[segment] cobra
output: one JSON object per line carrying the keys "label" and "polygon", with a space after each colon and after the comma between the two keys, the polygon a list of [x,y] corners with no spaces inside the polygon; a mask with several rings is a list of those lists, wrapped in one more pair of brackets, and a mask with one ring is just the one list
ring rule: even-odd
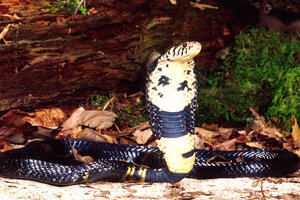
{"label": "cobra", "polygon": [[[197,75],[193,58],[202,50],[199,42],[186,42],[171,48],[164,54],[155,60],[149,67],[146,79],[146,101],[150,124],[158,147],[135,146],[116,144],[109,144],[90,141],[70,139],[60,140],[39,141],[31,142],[23,148],[12,150],[0,154],[0,177],[28,179],[46,183],[61,186],[98,181],[123,181],[128,180],[152,182],[177,182],[186,177],[201,179],[206,178],[233,177],[247,177],[282,176],[295,171],[299,168],[299,158],[296,154],[286,151],[264,150],[234,151],[210,151],[194,149],[195,141],[195,115],[197,103]],[[81,155],[88,155],[94,158],[94,162],[83,164],[75,160],[72,153],[72,147],[78,150]],[[228,162],[219,163],[209,162],[210,158],[220,156],[227,158]],[[237,162],[237,158],[243,158],[241,162]]]}

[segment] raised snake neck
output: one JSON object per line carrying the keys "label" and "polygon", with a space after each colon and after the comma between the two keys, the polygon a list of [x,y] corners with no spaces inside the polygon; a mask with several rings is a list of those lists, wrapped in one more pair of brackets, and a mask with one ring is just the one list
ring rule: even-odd
{"label": "raised snake neck", "polygon": [[195,160],[194,148],[195,144],[194,133],[195,116],[197,99],[197,80],[195,70],[195,66],[193,58],[201,51],[201,45],[197,42],[186,42],[171,48],[164,54],[152,63],[148,70],[146,81],[146,102],[149,115],[150,124],[155,138],[157,139],[158,147],[164,154],[164,158],[169,170],[174,173],[187,174],[192,170]]}

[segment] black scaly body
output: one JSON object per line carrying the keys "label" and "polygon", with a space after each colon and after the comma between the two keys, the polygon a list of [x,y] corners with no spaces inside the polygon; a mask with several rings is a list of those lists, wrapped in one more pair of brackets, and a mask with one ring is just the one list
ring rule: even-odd
{"label": "black scaly body", "polygon": [[[152,182],[176,182],[187,176],[193,178],[248,177],[282,176],[297,170],[299,166],[299,159],[296,154],[286,151],[262,150],[238,151],[216,151],[194,150],[194,135],[195,114],[197,102],[197,79],[193,59],[200,51],[201,45],[196,42],[189,42],[173,47],[153,62],[149,68],[146,80],[146,94],[147,106],[151,126],[154,136],[158,143],[158,148],[150,147],[100,143],[91,141],[69,139],[32,142],[23,148],[9,151],[0,154],[0,177],[28,179],[61,186],[97,181],[119,181],[130,180]],[[81,155],[88,155],[93,157],[95,161],[88,164],[82,164],[74,159],[71,146],[78,150]],[[207,161],[214,156],[222,156],[231,162],[221,163],[211,163]],[[244,161],[239,163],[235,160],[242,157]]]}

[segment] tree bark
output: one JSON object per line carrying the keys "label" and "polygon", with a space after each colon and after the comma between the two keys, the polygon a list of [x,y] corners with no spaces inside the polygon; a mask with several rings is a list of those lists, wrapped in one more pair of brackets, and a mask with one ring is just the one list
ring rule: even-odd
{"label": "tree bark", "polygon": [[[8,32],[0,42],[0,113],[15,108],[33,108],[51,104],[57,106],[68,104],[76,104],[84,102],[92,93],[133,92],[142,88],[146,69],[144,64],[149,53],[155,50],[162,52],[172,45],[188,40],[196,40],[202,42],[203,50],[196,60],[197,66],[210,68],[216,66],[214,55],[218,49],[224,48],[225,44],[234,34],[224,38],[223,31],[225,24],[232,23],[233,19],[227,14],[231,11],[210,9],[204,12],[199,9],[192,7],[184,1],[178,1],[178,6],[172,5],[168,0],[158,1],[137,0],[119,1],[101,1],[91,0],[87,1],[88,9],[94,8],[94,13],[87,16],[56,18],[64,15],[63,11],[55,13],[47,12],[49,0],[36,1],[24,0],[3,0],[0,4],[0,31],[10,24]],[[215,6],[221,6],[214,1],[208,1]],[[232,28],[232,33],[239,29]]]}
{"label": "tree bark", "polygon": [[[116,13],[101,13],[96,15],[92,15],[78,19],[75,18],[60,22],[56,20],[57,13],[53,14],[45,11],[45,9],[31,14],[21,11],[22,7],[18,8],[17,13],[7,13],[11,15],[16,14],[21,20],[11,20],[7,21],[8,17],[2,14],[2,25],[11,24],[8,32],[3,43],[0,48],[1,55],[0,58],[0,111],[6,110],[17,107],[34,107],[39,104],[60,103],[86,99],[87,95],[97,91],[102,93],[115,92],[129,92],[135,89],[135,82],[138,78],[142,65],[137,59],[130,57],[135,54],[135,49],[139,44],[140,39],[139,35],[133,33],[138,31],[133,25],[133,21],[137,15],[132,14],[141,4],[147,1],[132,1],[132,9],[121,9],[126,5],[118,4],[113,5],[116,6]],[[29,1],[26,5],[32,10],[39,8],[43,8],[44,4]],[[7,6],[7,8],[12,8],[16,2],[3,2],[2,6]],[[131,19],[127,17],[125,12],[132,15]],[[96,6],[96,2],[88,2]]]}

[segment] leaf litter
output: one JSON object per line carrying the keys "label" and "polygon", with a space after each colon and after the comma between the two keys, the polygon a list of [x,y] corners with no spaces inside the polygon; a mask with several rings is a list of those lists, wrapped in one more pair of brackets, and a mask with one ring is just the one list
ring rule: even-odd
{"label": "leaf litter", "polygon": [[[152,132],[148,121],[140,122],[134,126],[130,126],[129,121],[140,120],[146,113],[144,103],[141,94],[127,95],[116,94],[102,99],[100,103],[94,105],[94,109],[79,107],[70,112],[69,108],[53,108],[37,109],[33,114],[18,110],[11,110],[0,118],[0,146],[5,150],[10,149],[10,144],[18,140],[25,143],[28,140],[47,137],[59,139],[70,138],[96,141],[108,143],[138,145],[144,145],[157,146],[152,136]],[[287,133],[275,127],[270,127],[258,113],[252,108],[250,108],[254,116],[252,120],[252,125],[244,128],[232,128],[222,127],[216,124],[204,124],[200,127],[195,127],[196,137],[196,148],[211,150],[224,150],[226,151],[259,148],[279,149],[281,150],[285,149],[299,153],[300,129],[294,116],[292,116],[292,133]],[[74,157],[79,160],[84,160],[75,149],[73,150]],[[220,158],[211,158],[210,162],[217,160],[216,162],[220,162]],[[20,136],[24,137],[23,141]],[[44,134],[48,132],[52,134]],[[32,132],[36,134],[29,134]]]}

